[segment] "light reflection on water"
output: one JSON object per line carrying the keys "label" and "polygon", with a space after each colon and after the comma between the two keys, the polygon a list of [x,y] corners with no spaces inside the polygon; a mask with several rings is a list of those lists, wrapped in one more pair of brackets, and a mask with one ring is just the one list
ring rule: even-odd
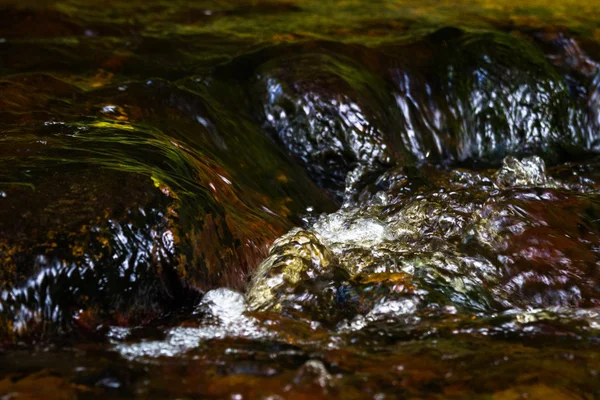
{"label": "light reflection on water", "polygon": [[[191,5],[154,4],[159,12],[136,8],[136,21],[100,17],[74,2],[60,3],[50,14],[10,8],[0,16],[0,35],[13,35],[1,45],[0,153],[1,252],[0,338],[16,348],[0,354],[0,393],[23,392],[32,370],[50,371],[43,386],[93,395],[175,397],[287,398],[292,397],[383,398],[401,393],[409,397],[457,397],[580,394],[597,393],[599,312],[598,269],[598,115],[599,71],[596,52],[584,30],[524,29],[518,19],[492,33],[490,28],[433,30],[391,25],[389,14],[415,19],[409,6],[395,2],[381,21],[373,17],[365,28],[362,13],[350,12],[342,25],[315,36],[275,32],[283,15],[292,19],[308,13],[307,2]],[[262,28],[258,43],[247,21],[260,17]],[[32,355],[33,343],[57,346]],[[22,18],[27,30],[4,29]],[[216,35],[215,20],[228,34]]]}

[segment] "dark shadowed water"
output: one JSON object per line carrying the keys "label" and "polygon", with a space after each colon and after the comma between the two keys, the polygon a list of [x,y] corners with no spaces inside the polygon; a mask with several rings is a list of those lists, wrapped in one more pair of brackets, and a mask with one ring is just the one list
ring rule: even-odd
{"label": "dark shadowed water", "polygon": [[140,398],[313,399],[477,398],[490,399],[600,399],[600,3],[570,0],[346,1],[207,0],[197,1],[0,1],[0,399]]}

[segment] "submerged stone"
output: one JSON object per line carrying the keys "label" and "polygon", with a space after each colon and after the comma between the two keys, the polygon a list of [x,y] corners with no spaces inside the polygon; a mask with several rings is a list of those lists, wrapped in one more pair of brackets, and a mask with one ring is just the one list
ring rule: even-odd
{"label": "submerged stone", "polygon": [[[302,283],[308,283],[315,278],[331,275],[335,262],[329,250],[323,245],[315,234],[298,229],[294,229],[275,241],[266,260],[261,263],[253,274],[247,293],[248,300],[250,309],[264,311],[283,311],[288,302],[293,302],[296,298],[296,292]],[[310,293],[301,293],[301,295],[312,296],[317,296],[319,302],[330,303],[334,294],[329,292],[313,291],[309,289]]]}

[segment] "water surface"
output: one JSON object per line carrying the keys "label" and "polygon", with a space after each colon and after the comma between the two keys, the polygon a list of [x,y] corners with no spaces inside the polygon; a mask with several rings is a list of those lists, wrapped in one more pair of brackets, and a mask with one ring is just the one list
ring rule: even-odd
{"label": "water surface", "polygon": [[264,1],[71,1],[2,2],[0,15],[0,395],[9,398],[453,398],[595,398],[600,396],[600,113],[600,3],[573,1]]}

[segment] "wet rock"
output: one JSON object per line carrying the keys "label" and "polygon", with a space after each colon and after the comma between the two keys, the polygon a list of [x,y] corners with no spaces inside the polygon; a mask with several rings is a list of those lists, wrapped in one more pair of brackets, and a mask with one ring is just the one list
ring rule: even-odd
{"label": "wet rock", "polygon": [[565,81],[544,57],[541,51],[517,36],[498,34],[463,34],[456,35],[431,35],[423,46],[431,52],[431,58],[416,66],[400,53],[398,65],[391,68],[390,75],[396,85],[395,98],[403,119],[400,133],[405,147],[420,160],[484,162],[497,164],[504,156],[536,154],[553,161],[567,154],[581,153],[593,149],[593,127],[589,118],[585,120],[584,115],[596,107],[581,103],[570,94]]}
{"label": "wet rock", "polygon": [[[126,2],[24,0],[0,7],[0,396],[38,398],[376,398],[593,397],[599,390],[597,239],[598,162],[579,156],[598,149],[598,4],[573,0],[540,8],[540,1],[484,1],[452,7],[421,1],[348,2],[247,0],[199,2],[132,1]],[[266,255],[271,242],[296,224],[303,229],[277,243],[261,277],[282,284],[260,289],[269,299],[263,309],[251,310],[239,291]],[[554,33],[549,46],[531,38],[542,30]],[[327,189],[331,202],[311,180]]]}
{"label": "wet rock", "polygon": [[299,229],[295,229],[275,241],[266,260],[261,263],[253,274],[247,293],[249,307],[254,310],[268,310],[281,311],[283,303],[287,296],[293,296],[294,289],[300,282],[310,280],[316,277],[330,273],[334,265],[334,261],[328,249],[323,246],[317,236],[312,233]]}
{"label": "wet rock", "polygon": [[595,49],[595,44],[583,39],[579,40],[569,36],[563,32],[549,31],[538,33],[535,37],[536,42],[543,48],[549,60],[563,75],[574,103],[580,105],[580,110],[574,109],[570,110],[571,115],[569,127],[572,132],[579,132],[585,139],[586,147],[598,151],[598,139],[597,134],[600,123],[598,108],[600,101],[599,89],[600,75],[600,68],[596,57],[591,56],[584,47]]}
{"label": "wet rock", "polygon": [[460,127],[455,133],[458,144],[456,151],[458,159],[495,157],[518,153],[552,153],[552,146],[560,146],[563,141],[571,145],[579,142],[579,137],[569,137],[566,127],[568,101],[566,87],[558,75],[549,65],[538,50],[518,38],[499,35],[483,35],[464,38],[449,46],[450,61],[447,65],[445,88],[448,92],[447,101],[452,114],[458,116],[457,122]]}
{"label": "wet rock", "polygon": [[30,180],[36,189],[16,185],[5,188],[6,197],[2,199],[0,246],[2,253],[1,267],[2,313],[10,320],[16,332],[23,333],[42,327],[48,334],[76,326],[93,331],[100,322],[110,320],[121,323],[141,322],[153,318],[164,310],[166,306],[177,307],[175,297],[186,298],[185,290],[175,277],[176,252],[173,225],[176,216],[169,211],[173,202],[149,181],[138,180],[134,174],[113,174],[106,172],[99,177],[97,169],[81,169],[44,176],[41,180]]}
{"label": "wet rock", "polygon": [[[71,332],[83,331],[92,334],[110,324],[125,325],[146,323],[173,310],[193,306],[201,291],[220,286],[243,287],[247,273],[264,258],[268,244],[292,225],[291,221],[309,204],[316,209],[333,206],[303,172],[279,155],[262,160],[262,154],[269,154],[276,148],[252,122],[233,122],[223,114],[216,125],[206,107],[206,87],[202,96],[161,81],[95,89],[79,89],[53,77],[44,75],[14,79],[9,86],[14,101],[4,98],[10,114],[20,117],[2,125],[7,142],[0,160],[2,219],[0,223],[0,289],[2,293],[2,335]],[[86,121],[73,121],[68,99],[77,98],[77,111],[89,117]],[[222,133],[236,129],[245,130],[245,144]],[[47,86],[32,97],[27,90],[28,82]],[[240,173],[246,177],[243,184],[237,181]],[[231,151],[238,146],[244,146],[244,152]],[[27,128],[13,129],[26,121]]]}
{"label": "wet rock", "polygon": [[258,70],[256,90],[264,107],[262,117],[265,127],[275,135],[286,149],[306,168],[317,183],[340,196],[348,173],[360,166],[377,170],[402,156],[400,150],[393,147],[393,116],[386,111],[391,100],[385,82],[377,77],[366,68],[343,55],[324,49],[307,46],[307,50],[300,48],[292,55],[277,57],[261,65]]}
{"label": "wet rock", "polygon": [[334,324],[355,311],[351,301],[345,294],[347,275],[346,270],[338,267],[337,261],[329,249],[322,243],[317,234],[299,229],[294,229],[277,240],[273,245],[267,258],[257,268],[253,274],[247,292],[249,308],[254,311],[266,311],[279,312],[289,317],[303,319],[308,317],[315,321],[321,321],[327,324]]}

